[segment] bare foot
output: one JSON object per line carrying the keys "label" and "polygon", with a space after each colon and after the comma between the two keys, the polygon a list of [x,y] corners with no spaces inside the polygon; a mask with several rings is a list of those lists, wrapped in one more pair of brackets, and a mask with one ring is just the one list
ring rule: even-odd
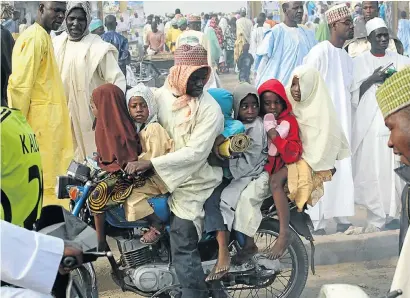
{"label": "bare foot", "polygon": [[252,256],[258,252],[258,248],[253,242],[253,244],[247,247],[246,246],[242,249],[233,257],[232,262],[233,263],[239,265],[241,265],[246,262],[250,259],[252,258]]}
{"label": "bare foot", "polygon": [[276,242],[273,247],[268,250],[266,254],[266,255],[269,259],[274,260],[279,258],[283,255],[285,251],[288,247],[290,243],[290,238],[289,233],[282,233],[285,235],[279,235]]}
{"label": "bare foot", "polygon": [[207,277],[205,281],[207,282],[210,281],[218,280],[220,279],[229,272],[231,261],[230,255],[228,250],[224,251],[220,251],[218,255],[218,260],[211,272]]}

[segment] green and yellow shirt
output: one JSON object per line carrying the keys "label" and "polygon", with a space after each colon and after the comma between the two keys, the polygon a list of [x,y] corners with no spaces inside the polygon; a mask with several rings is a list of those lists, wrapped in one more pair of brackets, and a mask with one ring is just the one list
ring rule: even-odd
{"label": "green and yellow shirt", "polygon": [[35,221],[40,215],[42,205],[43,189],[43,182],[41,158],[38,145],[35,134],[25,118],[19,110],[1,107],[0,120],[1,118],[1,204],[0,215],[1,219],[31,230]]}

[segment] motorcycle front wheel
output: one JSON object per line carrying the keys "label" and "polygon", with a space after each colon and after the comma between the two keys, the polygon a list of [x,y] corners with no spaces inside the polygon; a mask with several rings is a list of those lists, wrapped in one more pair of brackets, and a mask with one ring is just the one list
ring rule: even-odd
{"label": "motorcycle front wheel", "polygon": [[[287,250],[279,259],[282,270],[273,277],[268,279],[259,280],[255,280],[252,285],[246,285],[238,284],[234,286],[226,288],[231,297],[239,298],[250,297],[264,297],[287,298],[295,298],[300,297],[304,289],[308,276],[309,265],[308,264],[308,257],[306,249],[298,234],[292,229],[290,229],[290,244]],[[260,253],[262,253],[274,245],[279,234],[279,222],[275,219],[269,218],[265,218],[261,224],[254,239]]]}
{"label": "motorcycle front wheel", "polygon": [[67,292],[66,298],[98,298],[97,282],[94,269],[91,263],[87,263],[74,270],[70,274],[70,279],[69,284],[67,288]]}

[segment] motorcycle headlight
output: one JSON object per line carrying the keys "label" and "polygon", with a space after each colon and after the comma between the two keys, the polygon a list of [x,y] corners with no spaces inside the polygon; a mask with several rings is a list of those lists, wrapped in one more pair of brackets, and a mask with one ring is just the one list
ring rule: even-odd
{"label": "motorcycle headlight", "polygon": [[67,186],[81,186],[82,182],[67,176],[57,176],[56,180],[55,191],[56,197],[59,199],[63,199],[70,198],[70,196],[67,189]]}

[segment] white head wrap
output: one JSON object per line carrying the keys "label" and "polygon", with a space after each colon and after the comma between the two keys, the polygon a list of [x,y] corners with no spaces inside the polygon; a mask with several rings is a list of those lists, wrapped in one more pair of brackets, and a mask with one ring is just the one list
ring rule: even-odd
{"label": "white head wrap", "polygon": [[[349,144],[346,138],[341,126],[339,122],[332,120],[338,118],[326,84],[318,71],[310,66],[303,65],[296,68],[293,72],[286,90],[288,98],[292,106],[293,113],[298,121],[300,134],[303,145],[303,152],[302,157],[314,171],[318,171],[329,170],[333,168],[336,160],[341,160],[350,156]],[[299,79],[301,98],[299,102],[294,99],[291,93],[291,87],[293,79],[296,75]]]}
{"label": "white head wrap", "polygon": [[[65,30],[67,32],[69,40],[75,41],[79,41],[80,40],[89,33],[89,26],[91,22],[91,5],[89,1],[68,1],[67,3],[67,7],[64,21],[62,25],[60,26],[59,31]],[[68,16],[74,8],[80,8],[84,10],[85,12],[87,21],[85,30],[80,38],[75,38],[75,39],[70,36],[66,21]]]}
{"label": "white head wrap", "polygon": [[[149,115],[145,123],[143,124],[147,125],[158,121],[157,115],[158,113],[158,107],[154,97],[154,95],[150,88],[146,86],[142,83],[140,83],[134,87],[126,92],[126,96],[127,106],[128,107],[129,102],[132,97],[140,96],[144,99],[148,107]],[[142,125],[142,124],[137,125],[137,130],[139,131]]]}
{"label": "white head wrap", "polygon": [[381,28],[386,28],[387,30],[387,26],[384,20],[380,18],[376,17],[367,22],[366,25],[367,36],[368,36],[375,30]]}

